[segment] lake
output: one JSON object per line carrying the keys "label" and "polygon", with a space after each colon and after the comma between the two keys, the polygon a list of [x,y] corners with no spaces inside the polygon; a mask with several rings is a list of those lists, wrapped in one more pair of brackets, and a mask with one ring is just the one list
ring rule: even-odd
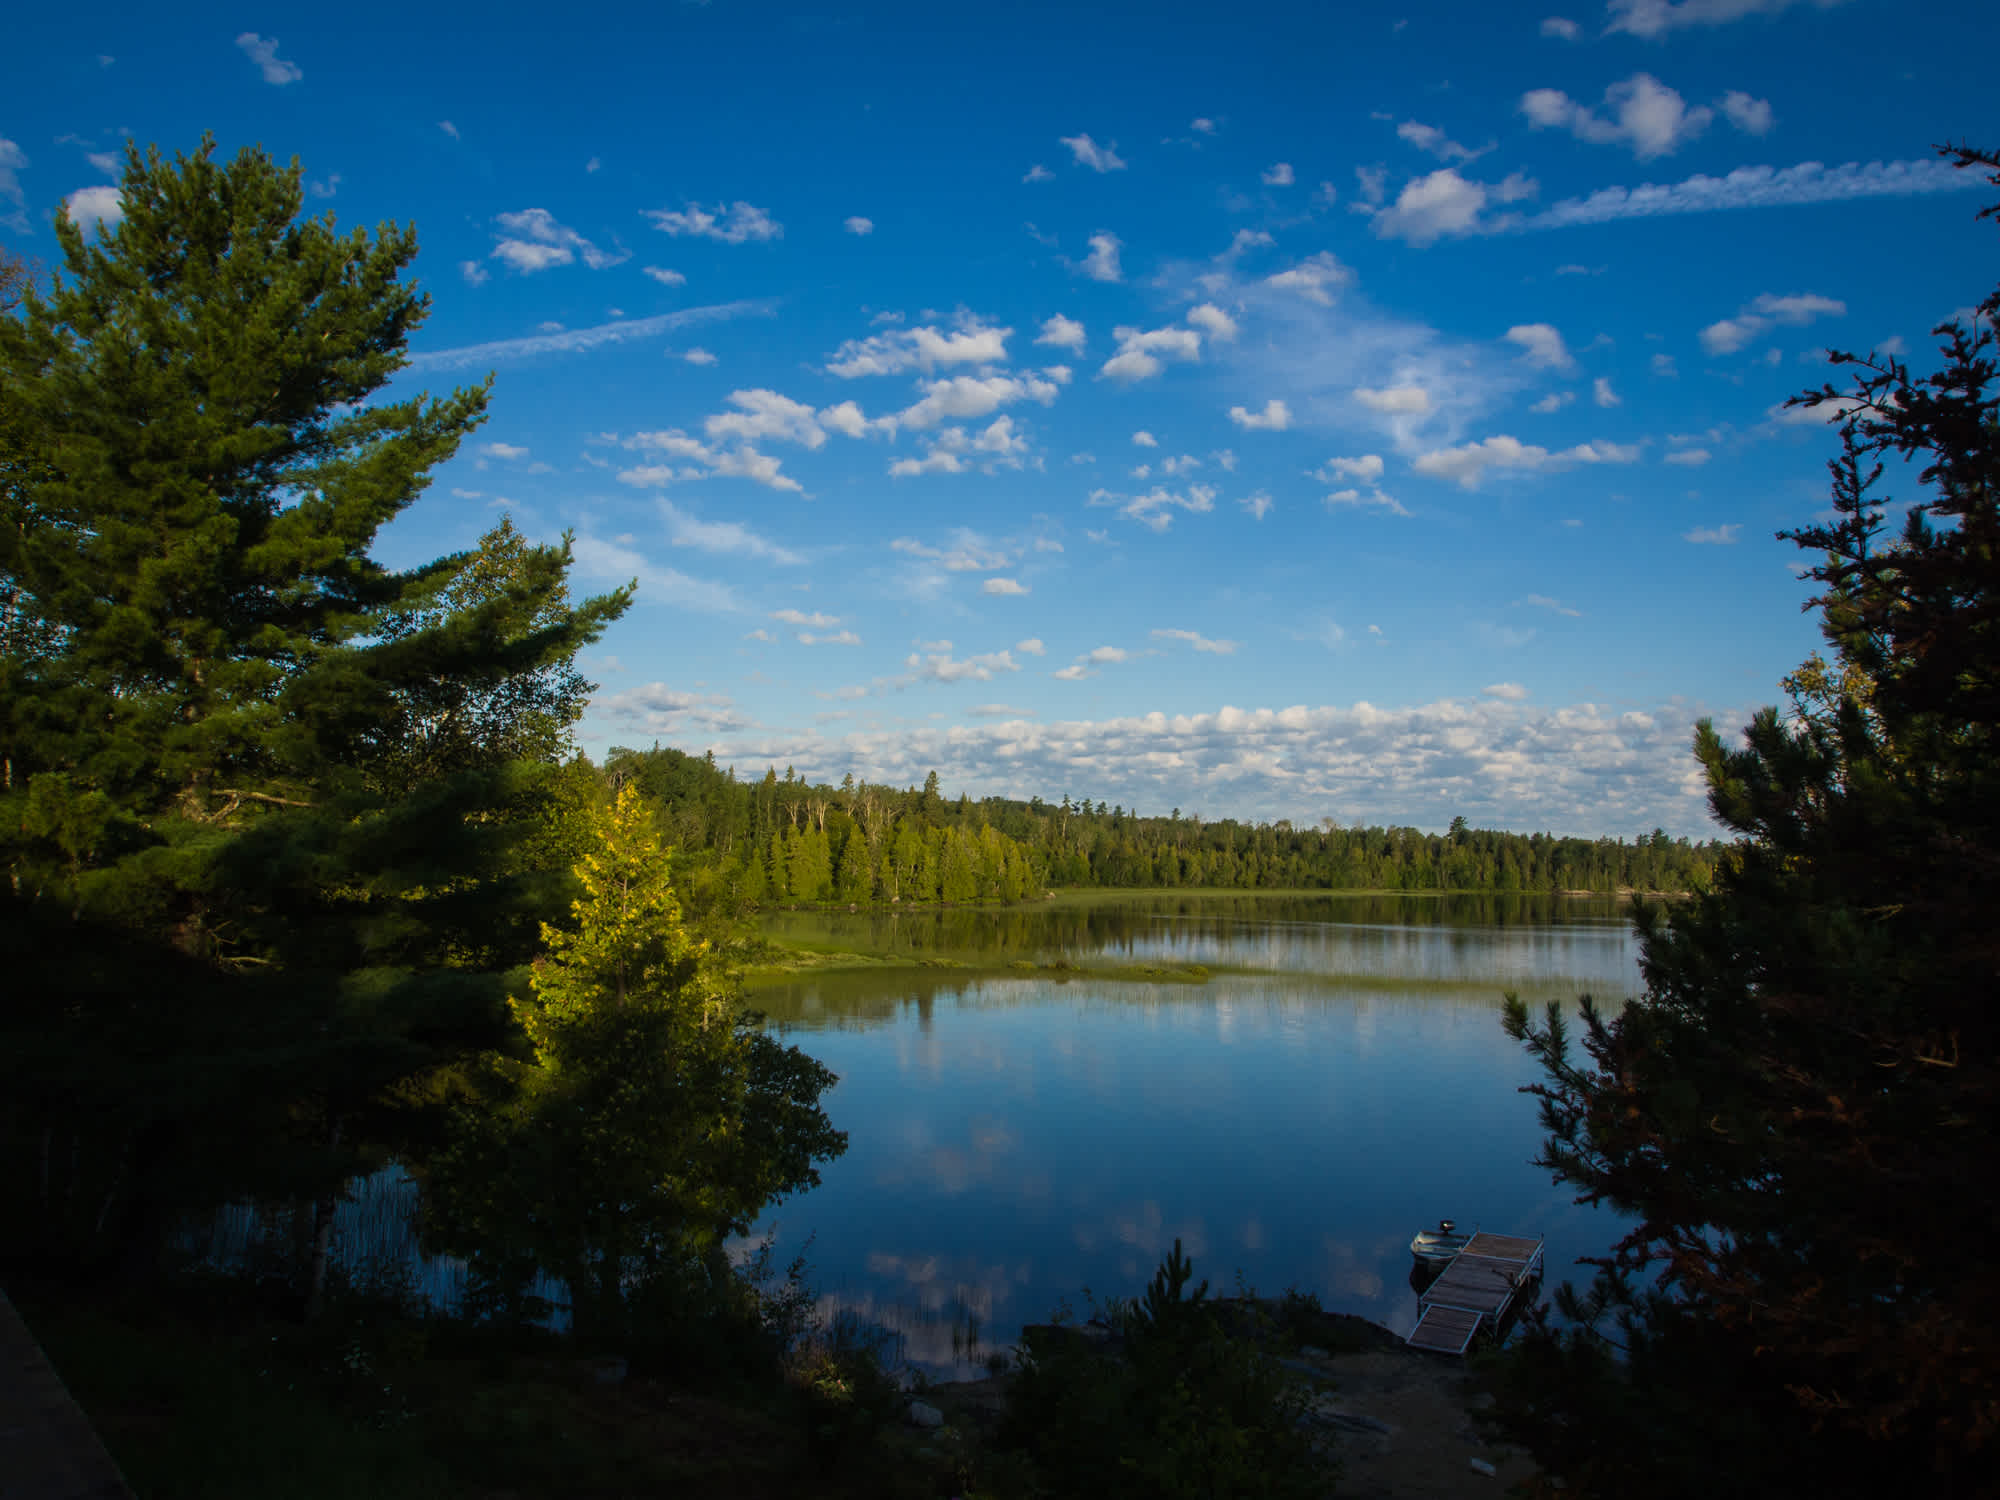
{"label": "lake", "polygon": [[[1638,938],[1614,902],[1543,897],[1155,894],[1072,898],[998,911],[773,915],[766,932],[789,946],[897,955],[940,967],[833,970],[759,986],[751,997],[793,1042],[841,1076],[824,1105],[851,1142],[820,1186],[767,1214],[781,1264],[805,1246],[824,1312],[850,1312],[898,1333],[905,1357],[938,1373],[974,1374],[964,1339],[976,1318],[982,1348],[1003,1347],[1062,1303],[1086,1315],[1085,1287],[1102,1296],[1136,1293],[1177,1236],[1218,1293],[1243,1279],[1267,1295],[1291,1286],[1404,1333],[1416,1319],[1408,1240],[1439,1219],[1546,1238],[1551,1285],[1617,1237],[1614,1216],[1581,1207],[1530,1163],[1541,1143],[1534,1101],[1516,1091],[1537,1072],[1499,1025],[1504,990],[1539,1004],[1593,993],[1608,1011],[1640,989]],[[1202,983],[1144,977],[1195,964],[1211,971]],[[1089,973],[1007,968],[1063,962]]]}

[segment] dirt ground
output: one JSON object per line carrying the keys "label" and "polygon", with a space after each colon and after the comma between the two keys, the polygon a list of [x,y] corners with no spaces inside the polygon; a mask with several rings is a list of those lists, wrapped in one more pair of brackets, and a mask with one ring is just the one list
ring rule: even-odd
{"label": "dirt ground", "polygon": [[[1498,1500],[1512,1484],[1534,1472],[1526,1456],[1484,1442],[1471,1414],[1478,1395],[1461,1360],[1411,1350],[1398,1338],[1357,1319],[1339,1319],[1360,1327],[1344,1329],[1346,1352],[1327,1353],[1311,1348],[1285,1363],[1313,1381],[1319,1392],[1313,1404],[1333,1435],[1342,1468],[1337,1491],[1344,1500]],[[923,1398],[940,1408],[949,1420],[989,1428],[1003,1412],[1010,1376],[933,1386]],[[1471,1468],[1474,1459],[1494,1466],[1491,1477]]]}

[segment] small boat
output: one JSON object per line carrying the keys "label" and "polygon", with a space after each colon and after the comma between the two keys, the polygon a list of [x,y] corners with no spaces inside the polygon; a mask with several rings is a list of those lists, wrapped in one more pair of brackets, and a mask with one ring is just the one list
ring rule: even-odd
{"label": "small boat", "polygon": [[1472,1236],[1455,1232],[1454,1220],[1442,1219],[1437,1230],[1420,1230],[1413,1239],[1410,1246],[1413,1257],[1427,1265],[1442,1266],[1450,1261],[1468,1244]]}

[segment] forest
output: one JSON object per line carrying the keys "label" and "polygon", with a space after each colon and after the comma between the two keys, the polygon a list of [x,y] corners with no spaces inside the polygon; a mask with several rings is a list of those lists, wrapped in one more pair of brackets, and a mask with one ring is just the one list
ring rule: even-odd
{"label": "forest", "polygon": [[703,902],[736,904],[1014,901],[1053,888],[1165,888],[1551,892],[1690,891],[1705,889],[1723,845],[1672,838],[1659,828],[1631,840],[1564,838],[1470,829],[1461,817],[1441,836],[1411,828],[1341,827],[1328,818],[1316,830],[1182,815],[1148,816],[1100,803],[944,796],[933,772],[923,788],[900,789],[846,779],[838,787],[807,783],[788,768],[745,783],[712,758],[656,746],[648,750],[612,749],[602,770],[613,783],[633,783],[657,810],[664,838],[678,850],[689,888]]}

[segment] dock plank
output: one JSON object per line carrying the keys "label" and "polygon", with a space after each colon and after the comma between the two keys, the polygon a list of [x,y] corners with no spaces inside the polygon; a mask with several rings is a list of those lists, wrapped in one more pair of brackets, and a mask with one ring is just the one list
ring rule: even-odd
{"label": "dock plank", "polygon": [[1494,1260],[1461,1253],[1423,1294],[1426,1301],[1476,1309],[1486,1312],[1496,1312],[1504,1306],[1519,1284],[1523,1268],[1519,1262]]}
{"label": "dock plank", "polygon": [[1441,1353],[1463,1354],[1477,1331],[1482,1320],[1478,1314],[1444,1306],[1430,1305],[1425,1308],[1416,1327],[1405,1341],[1409,1346]]}
{"label": "dock plank", "polygon": [[1529,1262],[1541,1248],[1542,1242],[1537,1239],[1481,1232],[1474,1235],[1461,1253],[1524,1263]]}

